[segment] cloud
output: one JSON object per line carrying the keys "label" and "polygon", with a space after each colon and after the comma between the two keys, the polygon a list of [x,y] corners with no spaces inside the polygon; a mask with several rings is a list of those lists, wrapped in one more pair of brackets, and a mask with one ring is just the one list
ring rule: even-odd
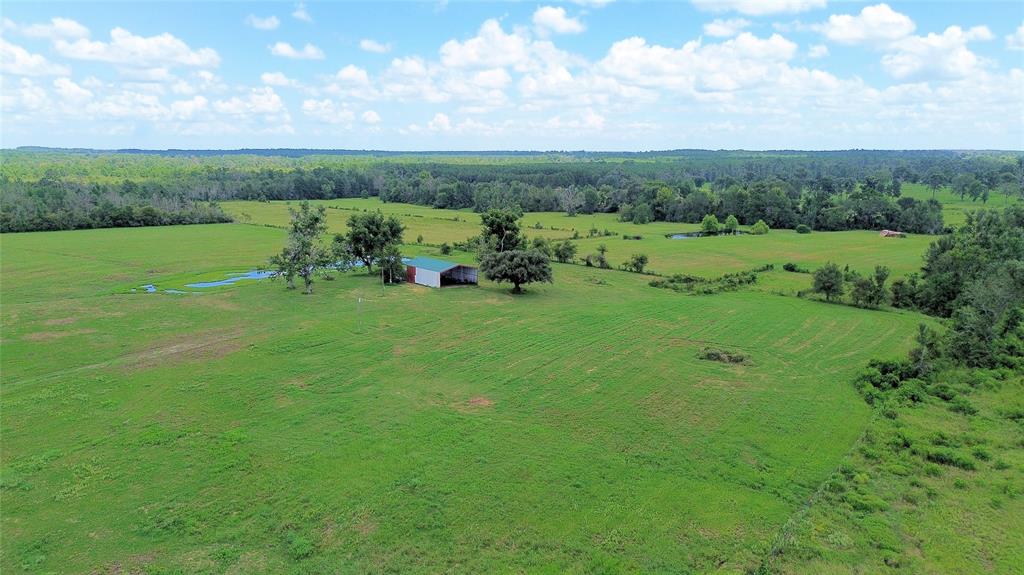
{"label": "cloud", "polygon": [[378,53],[382,54],[390,52],[392,48],[391,43],[383,43],[370,39],[362,39],[359,44],[360,49],[367,52]]}
{"label": "cloud", "polygon": [[505,34],[497,20],[489,19],[483,23],[476,36],[464,42],[449,40],[440,47],[441,62],[447,67],[492,67],[512,65],[525,61],[528,57],[528,48],[526,39],[517,34]]}
{"label": "cloud", "polygon": [[374,125],[380,123],[381,119],[380,115],[376,112],[372,110],[368,110],[361,113],[361,118],[363,122],[370,125]]}
{"label": "cloud", "polygon": [[810,47],[808,51],[808,57],[813,59],[817,59],[825,57],[829,55],[829,50],[827,46],[823,44],[818,44]]}
{"label": "cloud", "polygon": [[62,39],[74,39],[85,38],[89,36],[89,29],[74,20],[56,17],[51,19],[50,24],[35,24],[24,27],[20,30],[22,34],[29,37],[42,38],[46,38],[51,40]]}
{"label": "cloud", "polygon": [[656,45],[649,45],[644,38],[634,37],[614,43],[604,58],[598,64],[603,73],[632,85],[666,89],[694,94],[709,92],[727,92],[750,88],[764,83],[785,70],[784,63],[793,57],[797,49],[796,44],[775,33],[765,40],[745,32],[723,43],[703,45],[700,41],[692,41],[677,49]]}
{"label": "cloud", "polygon": [[309,43],[305,44],[302,50],[298,50],[289,43],[279,41],[269,47],[271,54],[293,59],[301,59],[318,60],[326,58],[324,52],[319,48]]}
{"label": "cloud", "polygon": [[53,83],[55,92],[65,101],[75,105],[81,105],[87,102],[93,98],[93,93],[89,90],[77,84],[68,78],[56,78]]}
{"label": "cloud", "polygon": [[1015,31],[1015,32],[1006,36],[1005,38],[1006,48],[1013,50],[1024,50],[1024,22]]}
{"label": "cloud", "polygon": [[312,22],[313,20],[307,10],[304,2],[297,3],[297,5],[295,10],[291,14],[293,18],[303,21],[308,22]]}
{"label": "cloud", "polygon": [[215,101],[213,107],[216,112],[229,115],[247,115],[251,114],[268,115],[276,115],[287,111],[283,101],[270,85],[259,88],[251,88],[245,98],[233,97],[226,100]]}
{"label": "cloud", "polygon": [[260,77],[262,83],[269,86],[287,87],[299,85],[297,81],[288,77],[284,74],[280,72],[263,72]]}
{"label": "cloud", "polygon": [[585,31],[585,26],[576,18],[571,18],[566,15],[566,10],[561,7],[544,6],[536,10],[533,15],[532,20],[539,34],[545,35],[550,33],[561,34],[577,34]]}
{"label": "cloud", "polygon": [[355,116],[353,111],[343,107],[336,106],[332,100],[328,99],[319,100],[311,99],[303,100],[302,109],[303,113],[321,122],[332,124],[346,124],[351,123]]}
{"label": "cloud", "polygon": [[365,85],[369,83],[369,77],[366,70],[350,64],[344,67],[336,73],[335,78],[340,81],[348,84]]}
{"label": "cloud", "polygon": [[882,66],[889,74],[898,79],[905,79],[916,76],[933,75],[944,78],[962,78],[972,75],[988,64],[986,60],[980,58],[966,47],[968,42],[980,40],[985,41],[995,38],[986,26],[976,26],[965,31],[958,26],[950,26],[941,34],[930,33],[926,36],[912,36],[901,39],[890,45],[891,52],[884,55],[882,59]]}
{"label": "cloud", "polygon": [[279,20],[276,16],[272,15],[268,17],[259,17],[251,14],[246,17],[245,23],[253,28],[260,30],[274,30],[278,28],[280,24]]}
{"label": "cloud", "polygon": [[174,119],[181,120],[189,120],[202,113],[207,111],[209,107],[207,98],[200,96],[196,96],[188,100],[180,100],[172,102],[169,108],[170,114]]}
{"label": "cloud", "polygon": [[427,129],[433,131],[450,131],[452,127],[450,119],[448,115],[439,112],[435,114],[432,120],[427,123]]}
{"label": "cloud", "polygon": [[135,67],[170,66],[217,67],[221,61],[217,52],[210,48],[201,48],[194,50],[183,41],[168,33],[149,37],[137,36],[122,28],[118,27],[110,31],[110,43],[82,38],[72,42],[62,39],[57,39],[54,44],[55,51],[68,58],[112,63]]}
{"label": "cloud", "polygon": [[846,44],[869,43],[881,43],[894,41],[912,34],[917,26],[907,15],[895,11],[885,3],[876,5],[864,7],[858,15],[843,14],[833,15],[829,17],[828,21],[816,27],[825,37],[833,41]]}
{"label": "cloud", "polygon": [[8,42],[0,35],[0,72],[23,76],[35,76],[66,75],[70,73],[70,69],[66,66],[50,62],[42,55],[30,53],[24,48]]}
{"label": "cloud", "polygon": [[751,25],[751,21],[740,18],[738,19],[717,19],[703,26],[703,30],[705,35],[716,37],[731,37],[736,35],[745,28]]}
{"label": "cloud", "polygon": [[780,13],[796,13],[825,7],[827,0],[691,0],[694,6],[702,11],[719,12],[733,11],[752,16],[757,16]]}

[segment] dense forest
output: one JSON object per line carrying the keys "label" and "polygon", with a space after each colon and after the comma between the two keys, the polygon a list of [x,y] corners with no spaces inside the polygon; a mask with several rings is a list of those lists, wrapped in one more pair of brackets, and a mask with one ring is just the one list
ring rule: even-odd
{"label": "dense forest", "polygon": [[746,152],[678,151],[651,153],[538,153],[392,154],[348,152],[305,154],[300,150],[232,152],[212,156],[210,152],[170,151],[160,153],[33,150],[4,151],[0,165],[0,230],[19,231],[226,221],[216,202],[231,199],[260,200],[323,199],[378,196],[381,200],[483,212],[493,208],[576,213],[610,212],[635,223],[654,221],[699,222],[705,215],[736,216],[742,225],[762,220],[774,228],[792,228],[802,224],[817,230],[894,228],[914,233],[940,233],[944,228],[939,204],[901,196],[904,183],[924,184],[934,191],[947,186],[962,196],[985,203],[994,193],[1019,199],[1024,193],[1024,155],[1007,152],[890,152],[868,151],[824,152]]}

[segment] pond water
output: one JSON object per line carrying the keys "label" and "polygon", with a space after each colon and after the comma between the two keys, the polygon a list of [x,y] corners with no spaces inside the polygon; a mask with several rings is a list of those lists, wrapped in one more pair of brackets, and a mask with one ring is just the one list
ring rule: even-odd
{"label": "pond water", "polygon": [[274,276],[276,272],[264,270],[255,270],[250,272],[229,274],[228,278],[222,280],[207,282],[199,282],[188,284],[184,287],[195,288],[206,288],[223,286],[232,284],[242,280],[251,279],[259,280],[269,278]]}
{"label": "pond water", "polygon": [[[228,277],[222,280],[190,283],[185,285],[185,287],[199,289],[216,287],[234,284],[242,280],[260,280],[270,278],[276,276],[277,272],[266,270],[254,270],[249,272],[228,274]],[[154,284],[144,284],[137,289],[144,289],[147,293],[154,293],[160,291]],[[174,294],[187,294],[191,292],[175,289],[164,289],[163,292]],[[363,261],[352,262],[351,267],[363,267]],[[403,263],[407,263],[411,258],[402,258]],[[341,267],[336,264],[329,267]],[[137,292],[136,287],[130,291]]]}
{"label": "pond water", "polygon": [[741,231],[738,230],[731,233],[708,234],[700,231],[671,234],[667,234],[667,238],[677,240],[682,239],[701,238],[699,237],[716,236],[739,235],[749,235],[749,232]]}

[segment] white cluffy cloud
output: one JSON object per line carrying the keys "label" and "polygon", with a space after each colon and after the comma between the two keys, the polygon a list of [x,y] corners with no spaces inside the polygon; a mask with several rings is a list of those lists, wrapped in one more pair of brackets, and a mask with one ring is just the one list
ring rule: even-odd
{"label": "white cluffy cloud", "polygon": [[796,13],[825,7],[827,0],[692,0],[693,5],[702,11],[721,12],[733,11],[752,16],[757,16],[781,13]]}
{"label": "white cluffy cloud", "polygon": [[279,72],[266,72],[261,74],[260,78],[262,83],[269,86],[287,87],[299,85],[297,81],[288,77],[283,73]]}
{"label": "white cluffy cloud", "polygon": [[717,19],[703,26],[704,34],[715,37],[731,37],[736,35],[752,23],[748,20],[739,18],[737,19]]}
{"label": "white cluffy cloud", "polygon": [[211,48],[192,49],[183,41],[168,33],[148,37],[138,36],[122,28],[118,27],[110,31],[110,42],[94,41],[84,37],[71,41],[58,37],[53,44],[58,53],[67,58],[111,63],[134,67],[173,66],[214,67],[219,66],[220,58],[217,52]]}
{"label": "white cluffy cloud", "polygon": [[271,54],[278,56],[294,59],[321,60],[325,58],[324,52],[314,44],[307,43],[300,51],[287,42],[283,42],[279,41],[269,47]]}
{"label": "white cluffy cloud", "polygon": [[29,37],[42,38],[46,38],[51,40],[64,39],[75,39],[84,38],[89,36],[89,32],[88,28],[73,20],[65,18],[55,17],[47,24],[35,24],[24,27],[20,30],[22,34]]}
{"label": "white cluffy cloud", "polygon": [[311,16],[307,11],[306,6],[304,2],[297,3],[296,9],[292,13],[292,17],[299,20],[307,22],[312,22],[313,20]]}
{"label": "white cluffy cloud", "polygon": [[245,21],[250,27],[260,30],[274,30],[278,28],[280,24],[279,20],[276,16],[272,15],[268,17],[260,17],[250,14]]}
{"label": "white cluffy cloud", "polygon": [[580,20],[576,18],[568,17],[564,8],[560,7],[544,6],[535,11],[532,18],[534,24],[539,34],[546,35],[550,33],[561,34],[577,34],[584,31],[585,27]]}
{"label": "white cluffy cloud", "polygon": [[1013,50],[1024,50],[1024,22],[1015,31],[1015,32],[1006,36],[1005,40],[1007,48]]}
{"label": "white cluffy cloud", "polygon": [[830,40],[846,44],[871,43],[881,43],[894,41],[912,34],[916,28],[915,23],[906,15],[895,11],[885,3],[876,5],[864,7],[858,15],[840,14],[830,16],[827,22],[816,27]]}
{"label": "white cluffy cloud", "polygon": [[362,39],[359,44],[360,49],[367,52],[378,53],[382,54],[390,52],[392,48],[391,43],[382,43],[372,39]]}
{"label": "white cluffy cloud", "polygon": [[372,125],[375,125],[381,122],[381,118],[379,114],[372,110],[366,110],[361,114],[361,118],[364,123]]}
{"label": "white cluffy cloud", "polygon": [[0,72],[23,76],[41,76],[66,75],[70,73],[70,69],[66,66],[51,62],[42,55],[31,53],[23,47],[8,42],[0,35]]}
{"label": "white cluffy cloud", "polygon": [[883,68],[896,79],[904,79],[924,74],[932,74],[947,78],[963,78],[971,75],[988,65],[987,61],[979,57],[967,48],[967,42],[992,40],[994,36],[986,26],[978,26],[965,30],[957,26],[950,26],[941,34],[930,33],[926,36],[910,36],[894,42],[891,46],[891,52],[883,56],[882,61]]}

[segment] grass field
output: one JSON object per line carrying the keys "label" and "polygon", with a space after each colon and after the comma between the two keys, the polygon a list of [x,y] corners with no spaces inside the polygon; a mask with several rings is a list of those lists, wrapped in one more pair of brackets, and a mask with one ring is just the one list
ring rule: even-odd
{"label": "grass field", "polygon": [[[707,277],[754,268],[771,262],[778,267],[789,261],[811,269],[832,261],[869,274],[877,264],[889,265],[895,278],[920,270],[922,255],[934,236],[912,235],[904,239],[883,238],[871,231],[825,232],[801,235],[789,230],[774,230],[763,236],[750,235],[684,239],[669,239],[668,234],[698,230],[700,225],[660,222],[641,225],[619,221],[615,214],[599,214],[570,217],[560,212],[526,213],[521,221],[528,236],[541,236],[553,239],[568,239],[579,231],[579,258],[596,251],[599,244],[608,246],[608,260],[617,267],[635,253],[645,253],[650,259],[650,269],[661,274],[682,273]],[[331,232],[344,232],[345,222],[353,210],[378,210],[399,217],[407,228],[404,239],[411,244],[420,234],[428,244],[462,241],[480,233],[479,215],[469,211],[439,210],[407,204],[383,203],[375,198],[335,200],[316,202],[336,209],[327,209]],[[288,203],[226,202],[224,208],[237,218],[257,224],[284,226],[288,221]],[[788,293],[809,287],[810,277],[801,274],[780,275],[771,278],[771,287]],[[590,228],[616,233],[612,236],[587,238]],[[642,240],[624,240],[623,235],[642,235]]]}
{"label": "grass field", "polygon": [[[176,286],[195,278],[251,269],[280,247],[285,232],[271,227],[235,224],[5,235],[3,241],[2,497],[2,572],[184,572],[741,572],[758,564],[783,526],[844,459],[869,423],[869,410],[849,383],[868,359],[905,354],[921,315],[865,310],[751,291],[696,298],[648,287],[644,275],[555,264],[555,284],[532,287],[523,297],[486,282],[477,288],[434,290],[404,284],[382,290],[375,277],[350,272],[306,297],[268,279],[195,295],[127,293],[132,285]],[[792,259],[846,261],[870,236],[770,233],[761,244],[731,244],[735,262],[709,246],[741,238],[660,242],[643,226],[655,268],[707,271]],[[408,216],[409,234],[433,243],[476,233],[475,216],[460,212],[466,223]],[[708,346],[749,354],[748,365],[727,365],[696,358]],[[875,251],[877,263],[909,266],[912,240],[893,240],[893,254]],[[244,205],[255,223],[283,223],[279,204]]]}
{"label": "grass field", "polygon": [[914,198],[919,200],[936,199],[942,204],[944,222],[946,226],[960,226],[965,222],[967,212],[988,208],[999,208],[1012,203],[1022,201],[1019,199],[1005,196],[996,192],[992,193],[987,202],[973,201],[969,198],[962,199],[948,187],[941,188],[934,193],[924,184],[910,184],[902,184],[902,196]]}

